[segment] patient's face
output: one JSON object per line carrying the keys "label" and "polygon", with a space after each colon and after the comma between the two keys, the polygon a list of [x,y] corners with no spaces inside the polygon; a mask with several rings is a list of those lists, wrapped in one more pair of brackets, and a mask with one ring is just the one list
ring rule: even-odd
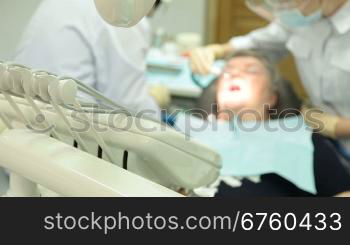
{"label": "patient's face", "polygon": [[238,112],[245,109],[250,110],[260,110],[264,104],[271,104],[271,91],[270,76],[268,71],[265,67],[263,63],[254,57],[237,57],[230,60],[227,65],[223,74],[219,80],[217,94],[218,105],[220,110],[231,110],[234,112]]}

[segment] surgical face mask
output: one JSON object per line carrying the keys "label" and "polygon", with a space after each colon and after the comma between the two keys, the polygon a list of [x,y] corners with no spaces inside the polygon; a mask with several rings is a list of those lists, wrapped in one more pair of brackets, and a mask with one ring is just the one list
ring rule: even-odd
{"label": "surgical face mask", "polygon": [[321,9],[316,11],[312,14],[308,16],[303,15],[303,13],[298,9],[290,9],[292,10],[287,10],[281,11],[276,14],[277,19],[281,22],[280,23],[288,27],[295,28],[308,26],[322,19],[323,18],[323,14]]}
{"label": "surgical face mask", "polygon": [[144,17],[148,14],[155,4],[156,0],[94,0],[97,9],[102,18],[107,22],[112,25],[119,27],[131,27],[135,25]]}

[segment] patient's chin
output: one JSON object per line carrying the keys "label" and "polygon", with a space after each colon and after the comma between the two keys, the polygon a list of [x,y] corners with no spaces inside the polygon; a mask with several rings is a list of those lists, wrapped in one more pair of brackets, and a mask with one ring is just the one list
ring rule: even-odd
{"label": "patient's chin", "polygon": [[242,101],[226,101],[220,104],[219,105],[219,110],[223,112],[226,111],[232,112],[232,113],[236,114],[240,111],[244,109],[246,107],[246,103],[245,103]]}
{"label": "patient's chin", "polygon": [[224,99],[222,100],[222,104],[225,108],[235,110],[239,110],[245,107],[249,102],[248,100],[239,96],[235,96],[228,99]]}

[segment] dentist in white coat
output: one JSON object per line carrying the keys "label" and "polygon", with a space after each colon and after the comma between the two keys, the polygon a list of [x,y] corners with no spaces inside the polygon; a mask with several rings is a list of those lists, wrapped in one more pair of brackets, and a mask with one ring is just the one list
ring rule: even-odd
{"label": "dentist in white coat", "polygon": [[17,51],[15,62],[36,69],[44,70],[62,76],[69,76],[75,78],[96,89],[109,98],[134,112],[146,111],[145,115],[160,118],[160,109],[153,98],[149,94],[145,78],[146,65],[145,56],[150,45],[150,29],[144,16],[148,14],[157,0],[94,0],[47,0],[43,0],[28,25]]}

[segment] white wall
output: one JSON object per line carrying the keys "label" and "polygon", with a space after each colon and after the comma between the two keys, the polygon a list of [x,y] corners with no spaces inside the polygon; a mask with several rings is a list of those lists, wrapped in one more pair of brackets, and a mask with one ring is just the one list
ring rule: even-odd
{"label": "white wall", "polygon": [[20,39],[25,26],[36,7],[41,0],[0,0],[0,60],[11,60],[15,49]]}
{"label": "white wall", "polygon": [[163,11],[158,11],[155,15],[152,20],[153,28],[162,27],[171,35],[175,35],[182,32],[196,32],[201,34],[204,41],[207,34],[206,22],[207,14],[207,1],[211,0],[173,0],[169,8],[165,15]]}

